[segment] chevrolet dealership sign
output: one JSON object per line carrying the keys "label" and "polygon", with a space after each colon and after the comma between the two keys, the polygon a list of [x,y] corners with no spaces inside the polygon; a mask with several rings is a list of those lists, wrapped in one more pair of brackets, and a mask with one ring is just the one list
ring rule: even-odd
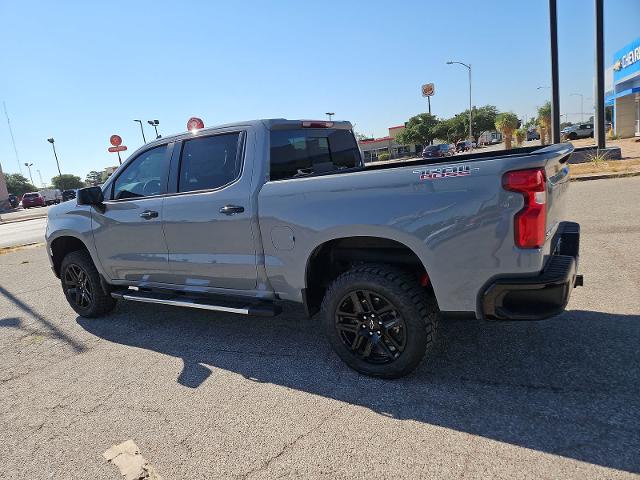
{"label": "chevrolet dealership sign", "polygon": [[640,39],[637,39],[614,54],[613,70],[614,72],[614,79],[618,80],[628,76],[629,74],[640,71]]}
{"label": "chevrolet dealership sign", "polygon": [[620,59],[615,62],[614,67],[614,71],[618,71],[631,65],[640,60],[640,46],[630,51]]}

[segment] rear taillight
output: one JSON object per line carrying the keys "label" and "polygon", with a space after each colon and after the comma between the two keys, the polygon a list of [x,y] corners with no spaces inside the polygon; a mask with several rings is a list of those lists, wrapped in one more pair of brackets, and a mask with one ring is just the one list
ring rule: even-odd
{"label": "rear taillight", "polygon": [[544,245],[546,228],[546,180],[543,168],[506,172],[503,177],[503,187],[507,190],[520,193],[524,196],[524,207],[514,217],[515,245],[521,248],[538,248]]}
{"label": "rear taillight", "polygon": [[335,122],[325,121],[302,121],[300,125],[304,128],[329,128],[333,127],[334,123]]}

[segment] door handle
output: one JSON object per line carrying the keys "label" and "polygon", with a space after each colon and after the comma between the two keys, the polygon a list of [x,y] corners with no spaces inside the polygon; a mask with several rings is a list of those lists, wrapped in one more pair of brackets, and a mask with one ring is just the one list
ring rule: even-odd
{"label": "door handle", "polygon": [[158,217],[158,213],[157,211],[153,211],[147,210],[139,214],[140,217],[147,220],[149,219],[156,218]]}
{"label": "door handle", "polygon": [[225,205],[224,207],[220,208],[219,212],[228,215],[232,215],[238,213],[243,213],[244,211],[244,207],[236,205]]}

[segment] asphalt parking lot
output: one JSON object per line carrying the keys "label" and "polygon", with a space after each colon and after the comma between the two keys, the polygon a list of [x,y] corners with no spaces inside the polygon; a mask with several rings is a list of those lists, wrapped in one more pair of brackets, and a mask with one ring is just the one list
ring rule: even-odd
{"label": "asphalt parking lot", "polygon": [[110,317],[94,320],[81,319],[67,306],[41,246],[0,255],[0,443],[3,448],[0,478],[69,478],[118,479],[121,474],[101,456],[111,446],[132,438],[163,479],[200,478],[636,478],[640,468],[640,177],[572,183],[568,218],[582,223],[580,271],[585,275],[585,287],[575,290],[566,313],[544,322],[507,322],[443,321],[433,357],[410,376],[396,381],[375,380],[353,373],[334,356],[313,320],[305,319],[300,309],[288,309],[276,319],[253,318],[122,302]]}

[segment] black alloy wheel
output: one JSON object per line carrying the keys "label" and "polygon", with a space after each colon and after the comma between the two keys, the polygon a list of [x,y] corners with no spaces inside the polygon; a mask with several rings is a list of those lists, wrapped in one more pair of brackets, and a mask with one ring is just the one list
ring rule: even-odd
{"label": "black alloy wheel", "polygon": [[342,298],[335,314],[335,327],[344,345],[357,357],[369,363],[376,364],[385,364],[397,360],[405,349],[407,340],[407,330],[405,322],[393,304],[385,297],[375,292],[368,290],[354,290]]}
{"label": "black alloy wheel", "polygon": [[82,309],[89,309],[93,300],[92,290],[88,275],[78,264],[70,264],[66,266],[64,274],[64,285],[68,298],[74,302],[76,306]]}

